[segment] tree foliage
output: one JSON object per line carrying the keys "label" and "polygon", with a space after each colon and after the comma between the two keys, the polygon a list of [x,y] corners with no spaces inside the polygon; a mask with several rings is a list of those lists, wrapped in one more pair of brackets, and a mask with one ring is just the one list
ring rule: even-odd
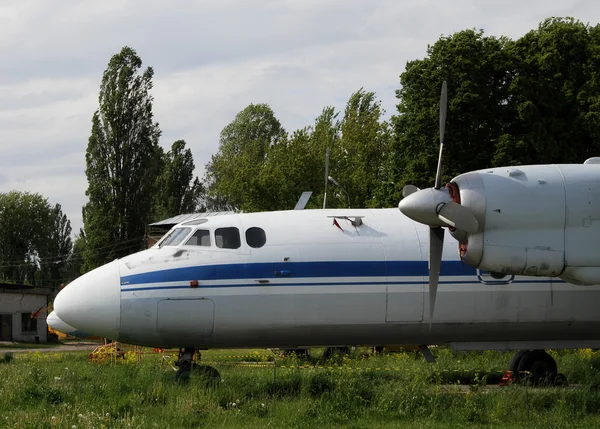
{"label": "tree foliage", "polygon": [[573,163],[579,163],[591,156],[598,155],[600,147],[599,130],[599,89],[598,70],[600,45],[597,37],[600,27],[592,28],[571,18],[550,18],[541,23],[537,29],[529,32],[520,39],[508,45],[507,50],[515,64],[513,78],[511,83],[509,109],[515,114],[510,135],[496,150],[494,164]]}
{"label": "tree foliage", "polygon": [[112,57],[103,75],[99,97],[99,107],[92,117],[92,130],[86,153],[86,174],[89,182],[86,194],[90,199],[83,209],[86,240],[85,255],[85,268],[89,269],[143,248],[144,244],[145,229],[151,217],[153,191],[159,170],[161,153],[158,144],[160,133],[159,125],[153,122],[152,103],[153,99],[151,95],[153,70],[150,66],[139,74],[142,62],[133,49],[126,47]]}
{"label": "tree foliage", "polygon": [[409,183],[422,187],[432,185],[435,174],[439,145],[438,116],[440,87],[443,80],[448,80],[448,117],[446,127],[443,169],[444,182],[463,172],[502,165],[551,163],[578,163],[600,152],[600,84],[598,70],[600,59],[599,26],[591,27],[570,18],[550,18],[516,41],[483,35],[483,31],[465,30],[440,39],[430,47],[426,58],[409,62],[400,79],[402,87],[397,92],[399,113],[393,119],[396,136],[390,170],[395,189],[389,193],[388,205],[398,200],[403,186]]}
{"label": "tree foliage", "polygon": [[393,175],[396,183],[391,202],[399,200],[402,187],[408,183],[423,187],[432,186],[436,171],[439,148],[439,105],[441,84],[444,79],[448,82],[448,108],[445,137],[445,147],[443,168],[444,180],[448,180],[461,172],[489,166],[493,158],[493,149],[498,139],[504,133],[511,114],[505,110],[510,80],[511,61],[504,49],[508,40],[504,38],[486,37],[482,31],[466,30],[440,39],[428,49],[428,57],[409,62],[401,76],[401,89],[396,92],[399,99],[398,114],[393,120],[397,138],[394,145]]}
{"label": "tree foliage", "polygon": [[[314,191],[308,208],[321,207],[325,186],[325,150],[330,147],[330,171],[348,194],[354,207],[371,207],[376,205],[376,195],[382,175],[381,165],[389,152],[390,134],[388,124],[380,120],[383,112],[374,94],[361,89],[351,96],[342,121],[332,107],[326,107],[315,121],[314,126],[306,127],[287,135],[271,109],[265,105],[250,105],[239,113],[231,124],[222,130],[219,151],[206,166],[207,174],[205,178],[206,187],[212,201],[221,201],[220,208],[234,208],[246,211],[260,211],[292,209],[303,191]],[[347,207],[348,201],[345,193],[341,189],[333,187],[329,193],[328,207]]]}
{"label": "tree foliage", "polygon": [[206,166],[209,197],[214,201],[218,201],[220,205],[246,211],[273,210],[276,205],[276,198],[271,189],[261,185],[261,172],[266,165],[268,152],[286,139],[286,133],[269,106],[265,104],[251,104],[236,115],[235,119],[221,131],[219,151],[212,156],[211,160]]}
{"label": "tree foliage", "polygon": [[49,204],[48,200],[39,194],[33,194],[13,191],[8,193],[0,193],[0,259],[0,281],[55,287],[66,280],[66,266],[72,251],[71,232],[70,222],[62,211],[61,207],[58,203],[53,207]]}
{"label": "tree foliage", "polygon": [[389,152],[390,132],[387,122],[382,121],[383,110],[374,93],[360,90],[351,95],[347,103],[342,121],[340,125],[341,136],[337,145],[332,146],[332,160],[330,170],[337,180],[344,188],[348,194],[351,207],[376,207],[378,203],[376,196],[378,190],[385,179],[383,174],[386,161]]}
{"label": "tree foliage", "polygon": [[164,154],[162,158],[162,168],[160,174],[157,179],[156,188],[153,219],[159,220],[185,213],[192,213],[197,209],[202,189],[199,179],[193,177],[195,166],[191,150],[187,148],[184,140],[178,140],[173,143],[170,151]]}

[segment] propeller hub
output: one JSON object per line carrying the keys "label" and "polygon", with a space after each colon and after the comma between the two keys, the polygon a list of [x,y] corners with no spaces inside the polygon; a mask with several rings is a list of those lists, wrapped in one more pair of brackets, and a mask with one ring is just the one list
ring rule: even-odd
{"label": "propeller hub", "polygon": [[442,206],[453,200],[446,188],[437,189],[433,188],[428,188],[422,190],[416,191],[400,201],[399,208],[402,213],[413,220],[432,227],[436,227],[447,226],[446,223],[439,219],[438,214]]}

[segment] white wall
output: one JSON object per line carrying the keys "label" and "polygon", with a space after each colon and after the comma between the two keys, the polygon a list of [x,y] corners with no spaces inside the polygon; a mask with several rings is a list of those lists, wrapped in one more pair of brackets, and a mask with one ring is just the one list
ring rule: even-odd
{"label": "white wall", "polygon": [[12,314],[12,341],[18,341],[35,342],[35,336],[39,337],[40,342],[47,342],[47,326],[46,322],[47,312],[43,312],[37,321],[37,332],[22,332],[21,329],[21,313],[29,314],[34,311],[37,311],[41,307],[46,305],[48,297],[44,295],[38,295],[23,293],[10,293],[0,292],[0,314]]}

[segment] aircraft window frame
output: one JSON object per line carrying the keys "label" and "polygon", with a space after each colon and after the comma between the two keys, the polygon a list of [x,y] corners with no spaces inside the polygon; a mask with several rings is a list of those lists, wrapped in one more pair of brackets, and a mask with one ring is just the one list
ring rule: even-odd
{"label": "aircraft window frame", "polygon": [[175,227],[163,238],[159,244],[160,249],[164,246],[174,247],[179,245],[188,237],[190,232],[192,231],[192,227]]}
{"label": "aircraft window frame", "polygon": [[[265,229],[258,227],[251,227],[245,230],[245,235],[246,243],[251,247],[257,249],[263,247],[266,243],[267,239]],[[255,235],[256,232],[260,235]],[[249,237],[249,233],[252,235]]]}
{"label": "aircraft window frame", "polygon": [[[233,250],[241,248],[241,240],[239,228],[235,227],[221,227],[214,230],[215,242],[216,247],[222,249],[229,249]],[[224,230],[230,231],[231,235],[224,237],[219,233]],[[228,240],[224,240],[225,237]],[[234,240],[237,239],[237,241]]]}
{"label": "aircraft window frame", "polygon": [[[211,232],[209,229],[196,229],[190,237],[189,235],[189,237],[184,244],[184,246],[203,247],[211,247],[212,245]],[[206,232],[207,234],[201,237],[198,237],[201,239],[195,244],[191,244],[190,242],[196,235],[196,234],[200,232]],[[208,244],[202,244],[203,242],[202,238],[206,238],[204,237],[208,237]]]}

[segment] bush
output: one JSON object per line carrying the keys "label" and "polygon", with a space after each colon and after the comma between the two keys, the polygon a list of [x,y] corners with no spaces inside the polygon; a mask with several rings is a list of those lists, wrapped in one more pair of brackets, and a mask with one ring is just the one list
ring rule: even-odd
{"label": "bush", "polygon": [[5,352],[1,360],[0,359],[0,363],[10,363],[14,358],[14,354],[11,352]]}

